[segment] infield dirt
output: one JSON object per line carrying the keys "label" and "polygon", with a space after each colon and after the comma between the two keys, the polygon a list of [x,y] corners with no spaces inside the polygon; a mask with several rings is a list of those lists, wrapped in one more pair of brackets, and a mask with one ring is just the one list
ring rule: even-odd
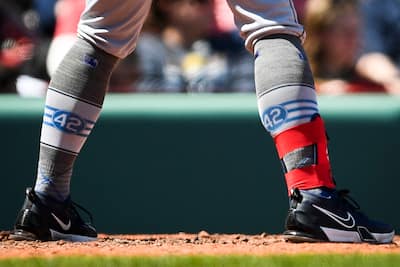
{"label": "infield dirt", "polygon": [[154,234],[114,235],[100,234],[97,241],[81,243],[75,243],[63,241],[40,242],[36,241],[13,241],[8,239],[8,232],[3,230],[0,234],[0,258],[25,257],[47,257],[77,255],[104,256],[151,256],[180,255],[255,255],[298,254],[304,254],[315,253],[319,254],[336,253],[342,254],[351,253],[400,253],[400,236],[396,236],[393,243],[381,245],[365,244],[327,243],[301,243],[297,244],[285,242],[281,235],[271,235],[263,233],[258,235],[230,234],[210,234],[204,231],[194,234],[185,233],[169,234]]}

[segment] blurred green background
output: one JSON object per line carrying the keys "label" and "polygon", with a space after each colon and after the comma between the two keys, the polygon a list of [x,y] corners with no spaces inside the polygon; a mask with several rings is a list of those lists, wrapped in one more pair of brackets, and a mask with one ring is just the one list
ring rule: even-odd
{"label": "blurred green background", "polygon": [[[167,95],[109,94],[106,99],[102,115],[82,151],[76,165],[72,185],[72,198],[92,212],[99,232],[114,233],[166,233],[207,231],[225,233],[278,233],[282,231],[288,204],[286,189],[275,149],[272,140],[259,121],[255,96],[251,94],[176,94]],[[351,188],[352,195],[369,215],[393,224],[399,231],[400,217],[397,202],[400,179],[400,98],[386,95],[348,95],[344,96],[320,96],[320,110],[325,120],[330,140],[330,155],[338,188]],[[23,99],[13,95],[2,95],[0,101],[1,176],[2,180],[0,230],[6,230],[12,227],[16,214],[24,199],[24,188],[33,185],[38,155],[39,139],[44,99]]]}

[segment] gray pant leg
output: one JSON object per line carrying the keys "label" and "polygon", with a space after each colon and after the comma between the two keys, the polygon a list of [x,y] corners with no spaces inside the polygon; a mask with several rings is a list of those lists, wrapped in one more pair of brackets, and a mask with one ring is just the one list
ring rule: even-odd
{"label": "gray pant leg", "polygon": [[318,111],[318,107],[312,74],[305,54],[301,42],[305,35],[303,27],[299,24],[292,0],[227,0],[234,15],[235,22],[245,43],[247,49],[255,55],[255,80],[260,118],[267,131],[273,136],[298,125],[309,122]]}
{"label": "gray pant leg", "polygon": [[87,0],[86,7],[81,17],[78,27],[78,34],[91,43],[110,54],[120,58],[124,58],[134,50],[138,37],[151,5],[151,0],[106,0],[102,1],[94,0]]}
{"label": "gray pant leg", "polygon": [[299,24],[294,6],[291,0],[227,0],[227,1],[234,15],[235,23],[242,37],[245,41],[245,46],[249,51],[253,52],[255,43],[260,39],[268,35],[277,34],[287,34],[296,36],[303,40],[305,35],[303,27]]}

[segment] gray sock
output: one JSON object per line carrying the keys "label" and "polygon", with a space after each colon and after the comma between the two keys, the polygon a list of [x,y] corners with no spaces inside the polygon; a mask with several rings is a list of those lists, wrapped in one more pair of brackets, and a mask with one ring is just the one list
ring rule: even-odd
{"label": "gray sock", "polygon": [[304,51],[299,38],[289,35],[273,35],[259,41],[255,44],[255,81],[258,100],[259,115],[265,128],[273,137],[285,130],[310,121],[315,114],[319,112],[317,103],[313,77]]}
{"label": "gray sock", "polygon": [[91,131],[99,115],[112,71],[119,59],[104,52],[82,39],[78,39],[75,44],[64,59],[54,74],[50,83],[47,95],[40,142],[40,148],[37,177],[34,190],[41,196],[48,197],[61,201],[65,200],[70,194],[70,183],[74,162]]}
{"label": "gray sock", "polygon": [[281,34],[282,35],[273,35],[259,41],[255,44],[255,55],[256,59],[255,64],[255,78],[257,94],[259,96],[266,93],[269,90],[283,86],[296,84],[314,87],[314,79],[305,53],[299,38],[294,36]]}

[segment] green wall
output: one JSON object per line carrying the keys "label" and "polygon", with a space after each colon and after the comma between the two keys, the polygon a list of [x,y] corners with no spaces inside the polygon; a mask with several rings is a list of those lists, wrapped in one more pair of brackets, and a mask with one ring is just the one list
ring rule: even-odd
{"label": "green wall", "polygon": [[[255,96],[251,94],[177,95],[133,95],[109,95],[106,100],[102,115],[83,150],[76,165],[72,186],[72,196],[74,200],[92,211],[98,231],[110,233],[164,233],[208,231],[230,233],[281,233],[288,206],[285,186],[276,153],[271,140],[259,121]],[[400,222],[397,201],[397,191],[400,186],[398,170],[400,163],[400,98],[376,95],[362,96],[320,96],[320,110],[325,119],[330,139],[330,154],[336,179],[340,188],[350,188],[363,210],[372,216],[390,222],[399,230]],[[40,128],[44,99],[24,99],[3,94],[0,98],[1,147],[2,181],[0,230],[10,229],[24,197],[24,188],[33,184],[38,152]]]}

